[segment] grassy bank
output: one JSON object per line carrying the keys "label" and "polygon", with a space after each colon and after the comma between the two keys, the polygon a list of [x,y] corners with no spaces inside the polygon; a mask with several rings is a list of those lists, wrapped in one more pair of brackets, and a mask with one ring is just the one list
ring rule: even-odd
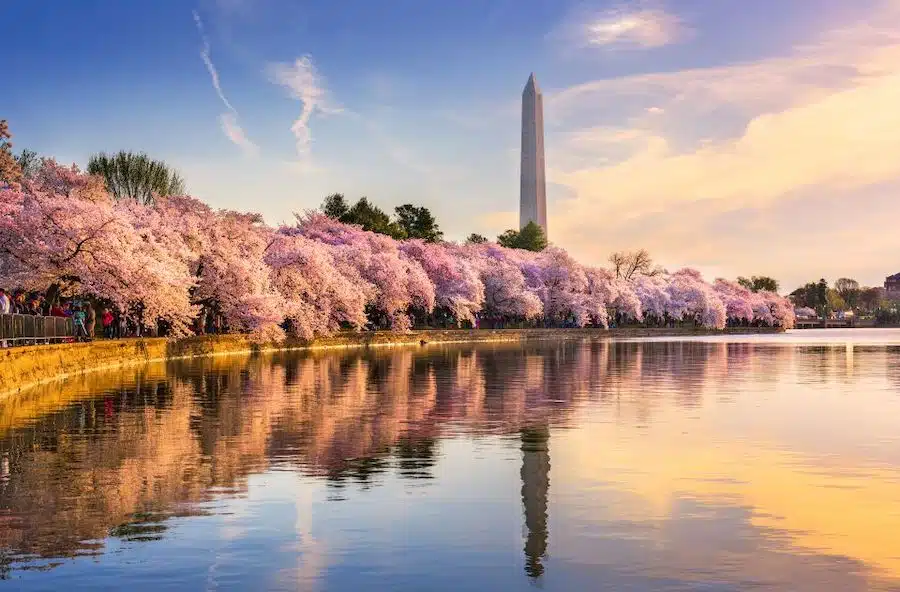
{"label": "grassy bank", "polygon": [[624,338],[752,333],[772,333],[778,330],[767,328],[745,328],[720,331],[688,328],[668,329],[646,328],[622,328],[613,330],[579,329],[432,330],[403,333],[383,332],[344,333],[307,342],[293,341],[275,344],[257,344],[240,335],[207,336],[170,340],[162,338],[146,339],[103,340],[87,343],[45,345],[5,349],[0,354],[0,397],[46,382],[101,370],[119,368],[163,360],[289,349],[314,349],[405,345],[427,343],[511,342],[554,339],[607,338]]}

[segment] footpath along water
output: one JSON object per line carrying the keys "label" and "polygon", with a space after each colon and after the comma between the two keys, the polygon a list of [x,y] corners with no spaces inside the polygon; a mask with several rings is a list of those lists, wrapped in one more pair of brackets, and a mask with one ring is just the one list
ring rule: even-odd
{"label": "footpath along water", "polygon": [[215,589],[220,590],[484,590],[707,590],[898,590],[900,577],[900,332],[891,330],[811,330],[772,335],[470,344],[278,353],[171,361],[80,376],[20,392],[0,402],[0,579],[0,587],[21,590]]}

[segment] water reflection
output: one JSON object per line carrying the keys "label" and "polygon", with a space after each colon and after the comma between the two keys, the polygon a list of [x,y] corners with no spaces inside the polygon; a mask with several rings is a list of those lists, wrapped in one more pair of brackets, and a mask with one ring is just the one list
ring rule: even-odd
{"label": "water reflection", "polygon": [[525,525],[527,532],[524,549],[526,574],[532,578],[539,578],[544,572],[543,561],[547,552],[548,538],[547,514],[550,466],[548,440],[549,442],[549,431],[545,425],[521,430],[522,466],[521,470],[522,490],[522,501],[524,509]]}
{"label": "water reflection", "polygon": [[[124,559],[146,544],[161,556],[145,560],[161,574],[168,568],[162,557],[198,537],[203,549],[215,540],[250,581],[279,577],[275,586],[347,589],[390,580],[396,588],[416,589],[422,578],[444,578],[446,590],[488,582],[514,589],[534,579],[550,590],[637,586],[646,589],[679,589],[703,583],[721,589],[889,589],[900,584],[900,455],[894,422],[900,411],[897,371],[900,352],[891,345],[782,345],[715,341],[577,342],[386,349],[344,353],[278,354],[175,362],[111,374],[98,374],[29,392],[0,405],[0,573],[38,587],[60,570],[77,568],[89,580],[99,564],[127,582],[135,568]],[[516,507],[521,539],[510,539],[507,509]],[[514,548],[520,560],[519,577],[498,569],[513,561],[505,550]],[[190,556],[191,573],[212,569],[206,557]],[[172,575],[172,586],[192,587],[187,571]],[[297,519],[283,519],[286,503]]]}

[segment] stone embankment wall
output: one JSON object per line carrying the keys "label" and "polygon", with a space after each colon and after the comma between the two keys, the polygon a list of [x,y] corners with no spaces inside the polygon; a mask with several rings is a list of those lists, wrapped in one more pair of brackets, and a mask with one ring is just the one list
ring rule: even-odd
{"label": "stone embankment wall", "polygon": [[84,373],[172,359],[256,352],[270,350],[313,349],[403,345],[430,343],[510,342],[554,339],[593,338],[609,338],[622,339],[647,337],[758,333],[774,333],[778,330],[767,328],[746,328],[717,331],[689,329],[623,328],[614,330],[584,329],[431,330],[403,333],[381,332],[345,333],[308,342],[291,341],[277,344],[259,344],[239,335],[193,337],[176,340],[160,338],[142,339],[100,340],[89,343],[42,345],[0,350],[0,397],[43,383]]}

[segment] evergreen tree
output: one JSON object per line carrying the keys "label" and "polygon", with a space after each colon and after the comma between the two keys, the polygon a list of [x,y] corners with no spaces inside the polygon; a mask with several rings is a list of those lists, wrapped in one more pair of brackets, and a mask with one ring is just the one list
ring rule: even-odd
{"label": "evergreen tree", "polygon": [[322,208],[322,212],[327,216],[336,220],[340,220],[349,212],[349,207],[346,202],[344,195],[339,193],[334,193],[325,198]]}
{"label": "evergreen tree", "polygon": [[403,205],[395,208],[397,223],[404,231],[407,238],[418,238],[432,243],[441,241],[443,234],[438,225],[434,217],[426,207],[419,207],[408,204]]}
{"label": "evergreen tree", "polygon": [[498,243],[503,247],[521,249],[537,252],[541,251],[548,245],[542,228],[531,220],[525,227],[518,231],[511,229],[506,231],[498,237]]}

